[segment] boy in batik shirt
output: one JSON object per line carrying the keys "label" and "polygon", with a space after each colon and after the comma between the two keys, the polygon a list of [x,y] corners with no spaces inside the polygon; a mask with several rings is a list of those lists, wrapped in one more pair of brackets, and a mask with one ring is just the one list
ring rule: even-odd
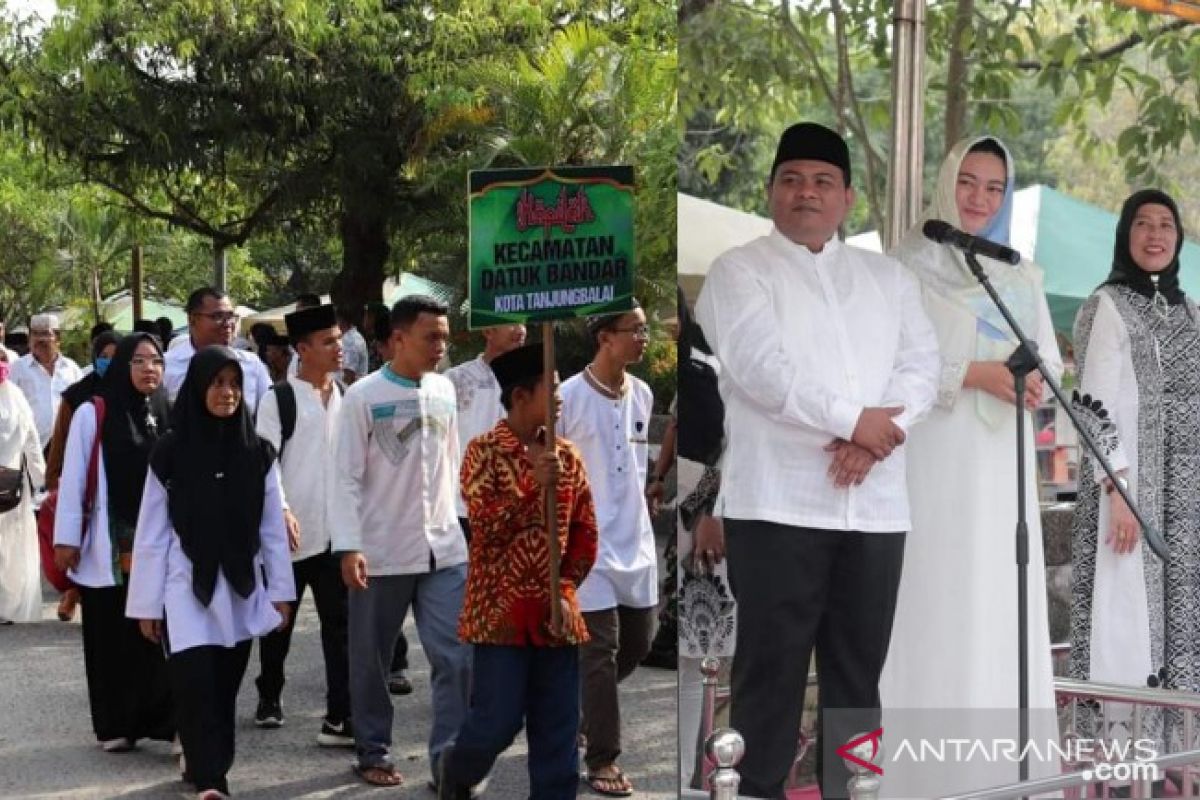
{"label": "boy in batik shirt", "polygon": [[[576,590],[595,560],[597,541],[595,512],[581,456],[569,441],[556,437],[556,447],[546,447],[547,395],[557,389],[543,378],[542,345],[528,345],[495,358],[490,364],[501,387],[501,400],[508,416],[468,445],[461,471],[461,481],[473,532],[466,595],[458,629],[461,640],[474,645],[473,687],[469,712],[453,746],[443,754],[439,779],[440,798],[470,798],[469,787],[481,783],[500,753],[509,746],[527,719],[531,798],[574,800],[579,786],[576,738],[579,722],[579,645],[589,638],[576,598]],[[546,530],[545,487],[555,486],[560,568],[560,625],[552,623],[549,578],[549,541]]]}

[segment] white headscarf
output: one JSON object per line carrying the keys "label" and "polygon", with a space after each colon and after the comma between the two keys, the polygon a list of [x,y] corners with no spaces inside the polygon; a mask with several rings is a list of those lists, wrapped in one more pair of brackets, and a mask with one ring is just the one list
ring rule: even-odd
{"label": "white headscarf", "polygon": [[[963,159],[974,145],[989,139],[999,145],[1005,154],[1007,176],[1004,201],[979,236],[1001,244],[1009,244],[1015,177],[1013,160],[1007,148],[993,136],[976,136],[959,141],[949,152],[941,166],[933,199],[917,224],[903,238],[892,255],[910,269],[920,281],[927,310],[937,331],[944,367],[965,369],[965,362],[1005,360],[1018,344],[1008,325],[968,267],[959,249],[933,242],[922,234],[924,222],[939,218],[958,228],[962,227],[956,199],[956,186]],[[1042,270],[1028,259],[1015,266],[980,255],[978,259],[991,282],[1027,334],[1035,337],[1042,281]],[[978,393],[978,414],[992,426],[1011,416],[1011,409],[985,393]]]}

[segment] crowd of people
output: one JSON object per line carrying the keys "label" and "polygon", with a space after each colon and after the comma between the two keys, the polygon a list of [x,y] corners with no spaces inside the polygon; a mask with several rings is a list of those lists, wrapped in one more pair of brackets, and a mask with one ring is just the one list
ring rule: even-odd
{"label": "crowd of people", "polygon": [[[1027,415],[1046,395],[1043,374],[1031,373],[1020,397],[1006,362],[1018,347],[1016,335],[970,270],[962,248],[925,237],[924,223],[938,219],[979,240],[1009,246],[1015,176],[1013,156],[996,136],[970,136],[946,154],[928,210],[889,256],[846,245],[837,235],[854,203],[849,147],[837,133],[814,123],[798,123],[782,133],[766,186],[774,230],[716,258],[696,304],[696,322],[686,321],[690,371],[709,361],[717,375],[725,435],[721,459],[690,465],[694,489],[681,504],[689,572],[680,597],[681,651],[690,657],[732,654],[731,725],[745,737],[746,753],[738,768],[744,796],[783,799],[795,758],[810,661],[815,652],[821,721],[818,771],[824,798],[846,797],[850,774],[836,750],[856,735],[883,727],[885,749],[922,713],[1013,709],[1019,700],[1016,530],[1016,408],[1024,409],[1028,534],[1028,694],[1034,742],[1058,741],[1032,427]],[[1073,335],[1079,383],[1072,402],[1142,513],[1163,533],[1169,552],[1164,566],[1151,551],[1129,506],[1093,456],[1083,454],[1073,532],[1070,676],[1079,679],[1200,692],[1200,639],[1196,633],[1200,421],[1200,325],[1195,304],[1178,286],[1184,232],[1176,202],[1162,191],[1144,190],[1126,200],[1117,225],[1112,268],[1080,310]],[[1064,368],[1037,264],[987,257],[976,258],[1024,331],[1038,346],[1047,378],[1059,380]],[[1017,762],[927,765],[921,797],[942,796],[1017,780]],[[1165,748],[1183,745],[1181,721],[1159,711],[1145,716],[1146,731]],[[696,711],[684,702],[681,768],[686,783],[694,765]],[[1131,726],[1102,728],[1084,723],[1078,735],[1129,737]],[[1058,759],[1031,758],[1032,777],[1063,771]]]}
{"label": "crowd of people", "polygon": [[[531,798],[575,798],[581,779],[602,795],[629,796],[634,788],[620,767],[621,713],[617,688],[649,651],[658,601],[656,555],[646,496],[652,392],[626,368],[642,359],[650,333],[642,308],[587,320],[595,356],[580,375],[547,381],[541,344],[527,344],[523,324],[487,328],[481,355],[442,373],[450,339],[449,308],[432,297],[416,295],[367,310],[363,336],[353,312],[304,295],[284,320],[287,332],[252,330],[253,350],[234,346],[237,316],[227,294],[201,287],[188,298],[186,334],[94,330],[87,373],[58,351],[60,322],[51,314],[32,318],[29,356],[0,352],[0,464],[20,469],[30,488],[0,520],[0,619],[25,622],[41,619],[40,569],[58,569],[70,584],[58,611],[67,620],[81,606],[83,653],[93,730],[104,751],[125,753],[147,738],[173,742],[183,779],[205,800],[227,796],[235,751],[235,703],[257,638],[259,647],[255,725],[268,729],[283,725],[286,665],[300,602],[311,589],[319,623],[326,692],[318,745],[355,749],[355,773],[372,786],[398,786],[404,781],[392,753],[393,695],[411,693],[403,625],[410,608],[430,672],[429,786],[442,798],[479,796],[496,759],[526,728]],[[34,510],[44,486],[54,490],[49,561],[40,563]],[[552,588],[548,493],[555,493],[558,584]],[[549,398],[558,397],[557,439],[547,438]]]}

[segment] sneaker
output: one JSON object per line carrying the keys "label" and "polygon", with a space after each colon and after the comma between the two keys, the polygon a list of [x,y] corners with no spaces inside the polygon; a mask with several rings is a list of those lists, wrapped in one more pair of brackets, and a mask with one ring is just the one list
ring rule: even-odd
{"label": "sneaker", "polygon": [[344,720],[337,724],[331,723],[327,717],[323,722],[317,740],[319,745],[327,747],[355,747],[355,740],[353,730],[349,719]]}
{"label": "sneaker", "polygon": [[284,717],[282,711],[280,702],[276,700],[260,699],[255,715],[255,725],[260,728],[269,729],[273,729],[280,728],[284,723]]}
{"label": "sneaker", "polygon": [[113,739],[104,741],[100,745],[105,752],[114,753],[122,753],[134,750],[134,744],[130,739],[123,737]]}
{"label": "sneaker", "polygon": [[391,675],[388,680],[388,690],[393,695],[407,695],[413,693],[413,686],[405,671],[399,671]]}

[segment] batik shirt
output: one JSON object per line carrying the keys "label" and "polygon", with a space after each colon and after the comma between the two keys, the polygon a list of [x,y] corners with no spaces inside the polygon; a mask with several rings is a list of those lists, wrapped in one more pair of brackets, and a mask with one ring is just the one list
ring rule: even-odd
{"label": "batik shirt", "polygon": [[550,632],[549,563],[549,542],[546,534],[544,493],[534,477],[532,461],[505,419],[500,421],[492,430],[469,443],[461,469],[462,488],[467,500],[472,536],[466,593],[458,630],[461,640],[473,643],[544,646],[573,645],[589,640],[576,598],[576,590],[595,560],[597,549],[597,526],[594,506],[582,460],[574,445],[561,437],[557,439],[560,465],[556,502],[560,560],[560,593],[570,606],[563,637]]}

